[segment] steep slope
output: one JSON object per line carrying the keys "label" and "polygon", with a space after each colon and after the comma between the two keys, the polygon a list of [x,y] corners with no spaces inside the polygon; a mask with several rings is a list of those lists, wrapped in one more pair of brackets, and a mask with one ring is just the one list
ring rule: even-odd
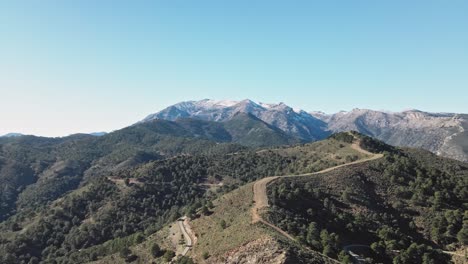
{"label": "steep slope", "polygon": [[[196,210],[198,214],[193,213],[190,225],[195,237],[195,245],[189,252],[188,256],[198,263],[321,263],[337,263],[331,259],[325,257],[279,235],[267,226],[260,223],[252,223],[251,218],[252,201],[254,200],[252,184],[247,184],[213,201],[212,205],[206,204],[207,209]],[[301,146],[258,151],[255,155],[243,153],[205,160],[201,167],[206,167],[208,175],[232,175],[223,177],[223,181],[232,177],[237,178],[243,182],[259,177],[271,174],[276,171],[280,174],[285,174],[296,171],[301,172],[318,170],[324,166],[332,166],[345,163],[355,159],[365,158],[367,154],[356,151],[349,143],[331,138],[327,140]],[[162,232],[150,237],[143,244],[132,247],[132,252],[142,261],[150,262],[147,253],[150,249],[150,245],[156,243],[166,250],[176,250],[177,246],[169,242],[173,240],[172,232],[178,237],[177,231],[169,231],[165,228]],[[124,263],[120,257],[116,254],[104,258],[96,263]],[[307,160],[314,166],[310,167],[305,163]],[[246,171],[240,170],[242,166]],[[185,163],[190,161],[185,158]],[[173,222],[170,226],[177,225]]]}
{"label": "steep slope", "polygon": [[230,119],[222,123],[224,127],[232,137],[232,141],[242,145],[259,147],[262,146],[272,146],[292,144],[301,142],[300,140],[294,137],[288,136],[287,134],[276,127],[268,124],[259,119],[251,114],[239,112]]}
{"label": "steep slope", "polygon": [[[207,214],[196,216],[187,223],[190,227],[194,242],[193,246],[188,252],[185,258],[179,255],[173,259],[174,263],[189,263],[212,264],[218,263],[233,264],[303,264],[336,263],[331,259],[323,256],[314,251],[308,250],[277,235],[270,230],[259,224],[251,224],[250,209],[252,198],[252,184],[247,184],[214,200]],[[156,233],[151,235],[143,242],[129,247],[137,263],[167,263],[165,252],[181,252],[181,245],[178,243],[181,233],[177,228],[179,221],[169,224]],[[97,264],[128,263],[118,253],[114,253],[91,263]],[[155,243],[160,249],[160,253],[155,255],[150,254]]]}
{"label": "steep slope", "polygon": [[[373,160],[382,158],[383,154],[372,153],[368,151],[361,148],[360,144],[362,143],[360,139],[356,137],[348,140],[352,142],[351,148],[364,155],[362,158],[352,161],[324,169],[316,172],[310,173],[293,175],[273,176],[268,177],[263,179],[256,182],[253,187],[254,193],[254,199],[255,205],[253,209],[252,216],[254,222],[260,221],[274,228],[277,228],[263,219],[260,214],[260,211],[268,207],[269,205],[267,194],[267,186],[271,184],[277,180],[281,178],[285,178],[312,177],[317,175],[322,174],[335,170],[348,166],[361,163],[368,162]],[[277,230],[282,233],[287,237],[294,240],[290,235],[279,229]],[[346,134],[342,136],[346,139]],[[348,134],[353,137],[352,133]]]}
{"label": "steep slope", "polygon": [[221,142],[228,142],[237,143],[245,146],[258,147],[292,144],[300,142],[299,139],[289,136],[279,129],[266,123],[250,114],[240,112],[235,114],[232,118],[224,122],[219,122],[207,121],[189,118],[184,118],[173,121],[160,120],[158,119],[140,124],[140,126],[147,126],[148,124],[155,123],[160,127],[160,123],[169,123],[175,126],[165,133],[172,134],[179,134],[179,136],[192,137]]}
{"label": "steep slope", "polygon": [[[187,255],[198,263],[306,263],[336,263],[336,261],[302,246],[296,242],[288,239],[262,223],[252,223],[251,214],[252,208],[257,203],[251,204],[254,200],[253,185],[248,184],[216,199],[206,211],[200,210],[200,215],[196,215],[189,223],[193,232],[195,244]],[[340,140],[343,137],[339,135],[328,140],[291,148],[272,149],[258,152],[256,157],[249,158],[255,160],[261,157],[268,157],[276,153],[285,158],[295,158],[289,169],[280,172],[280,174],[289,173],[300,164],[307,160],[314,160],[314,155],[320,155],[319,159],[327,166],[333,166],[334,162],[327,162],[335,159],[340,165],[356,158],[359,159],[367,157],[368,153],[361,153],[351,146],[349,142]],[[177,231],[169,231],[165,228],[154,236],[149,237],[147,241],[139,245],[132,247],[132,252],[137,256],[139,260],[148,262],[152,260],[147,253],[150,249],[150,245],[156,243],[166,250],[176,250],[176,246],[172,242],[171,232],[177,236]],[[122,259],[114,254],[95,263],[124,263]],[[206,166],[216,171],[220,169],[225,170],[230,162],[223,162],[219,167]],[[248,168],[255,169],[258,165],[242,164]],[[316,164],[313,170],[319,170],[319,163]],[[259,173],[252,172],[251,175],[263,174],[260,169]],[[356,156],[351,159],[343,158]],[[330,156],[333,152],[337,156]],[[235,156],[242,156],[240,153]]]}
{"label": "steep slope", "polygon": [[333,133],[354,130],[379,139],[391,145],[422,148],[443,156],[463,161],[468,161],[468,115],[464,114],[444,113],[431,113],[415,110],[411,110],[400,112],[389,112],[360,109],[328,115],[322,112],[307,112],[300,110],[296,110],[282,103],[274,104],[256,103],[250,100],[236,101],[218,101],[206,99],[199,101],[190,101],[178,103],[159,112],[148,116],[141,122],[147,122],[158,119],[167,120],[176,120],[182,118],[191,118],[219,122],[225,122],[232,119],[239,113],[248,113],[291,136],[304,141],[314,141],[322,139]]}
{"label": "steep slope", "polygon": [[425,151],[411,149],[401,150],[387,152],[384,158],[365,163],[355,164],[309,177],[289,177],[279,178],[268,187],[271,206],[266,216],[269,221],[287,232],[302,243],[331,256],[341,255],[340,251],[354,252],[356,258],[368,257],[379,263],[441,263],[449,263],[451,256],[441,250],[451,250],[468,246],[468,217],[467,210],[468,194],[467,190],[468,168],[466,164],[452,160],[438,157]]}
{"label": "steep slope", "polygon": [[278,104],[270,104],[256,103],[250,100],[236,101],[217,101],[207,99],[199,101],[189,101],[176,104],[165,109],[157,113],[149,115],[141,122],[147,122],[156,119],[173,120],[190,117],[205,120],[221,122],[231,120],[237,113],[248,113],[292,136],[308,141],[322,139],[329,135],[324,129],[326,124],[322,121],[303,111],[299,110],[296,111],[290,107],[282,103]]}
{"label": "steep slope", "polygon": [[[211,152],[202,148],[189,154],[158,160],[147,153],[140,153],[133,158],[124,161],[133,164],[132,168],[124,165],[120,169],[104,170],[79,183],[78,189],[63,188],[61,195],[56,195],[54,186],[32,184],[29,191],[20,194],[20,204],[25,205],[0,224],[0,262],[5,263],[28,262],[32,259],[37,260],[55,260],[61,263],[81,263],[117,253],[124,247],[139,244],[148,236],[166,224],[185,214],[194,217],[200,212],[207,216],[204,207],[211,207],[209,202],[220,194],[230,191],[236,187],[269,175],[313,172],[328,166],[333,166],[361,157],[359,153],[353,150],[348,143],[331,138],[323,141],[292,147],[251,151],[219,152]],[[82,174],[73,176],[78,169],[86,168],[70,160],[59,162],[53,161],[49,165],[44,167],[38,181],[64,183],[71,182],[67,177],[76,177],[81,180]],[[274,241],[255,236],[245,248],[238,248],[239,244],[233,243],[236,254],[230,255],[233,259],[248,258],[250,250],[265,246],[276,252],[291,252]],[[231,205],[225,203],[213,217],[227,217],[223,210]],[[208,250],[215,260],[227,252],[213,251]],[[91,135],[93,145],[103,147],[103,143]],[[250,226],[250,210],[246,209],[243,217],[247,218]],[[225,232],[217,235],[224,236],[234,230],[227,228]],[[55,196],[43,195],[47,190],[52,190]],[[115,138],[108,138],[106,143],[110,146]],[[120,143],[131,144],[130,138]],[[247,203],[242,206],[250,209],[251,204]],[[313,260],[315,253],[307,251]],[[251,199],[248,195],[239,200]],[[225,246],[229,247],[230,241],[226,241]],[[148,138],[142,142],[152,142]],[[295,254],[300,259],[308,259]],[[112,133],[98,139],[109,137]],[[236,236],[240,234],[232,234],[232,239]],[[167,131],[166,127],[159,132]],[[210,145],[205,144],[209,150]],[[212,143],[218,146],[222,144]]]}
{"label": "steep slope", "polygon": [[328,123],[328,129],[333,132],[337,132],[354,130],[379,139],[391,145],[422,148],[443,156],[449,157],[464,161],[468,161],[468,135],[465,131],[468,126],[468,120],[467,115],[460,114],[440,113],[429,113],[416,110],[411,110],[397,113],[376,111],[363,109],[355,109],[349,112],[342,112],[328,116],[318,113],[312,113],[312,114]]}
{"label": "steep slope", "polygon": [[[191,222],[194,231],[197,236],[197,242],[191,255],[198,263],[227,263],[231,264],[238,263],[275,263],[279,264],[292,263],[333,263],[332,260],[317,253],[306,249],[278,235],[267,227],[258,223],[252,223],[250,213],[253,199],[252,184],[248,184],[214,201],[214,206],[209,215],[203,215]],[[203,256],[206,251],[209,257],[205,260]]]}
{"label": "steep slope", "polygon": [[267,124],[252,115],[244,113],[237,113],[229,120],[223,123],[193,119],[180,119],[173,121],[159,119],[130,126],[98,137],[86,134],[77,134],[61,138],[51,138],[28,136],[0,138],[0,157],[4,160],[0,165],[0,188],[4,191],[0,197],[0,221],[7,217],[17,209],[47,203],[76,188],[85,181],[93,177],[160,158],[166,158],[181,154],[206,153],[212,154],[234,152],[245,148],[234,143],[238,143],[245,146],[256,147],[272,146],[299,143],[299,140],[287,135],[277,128]]}
{"label": "steep slope", "polygon": [[156,159],[182,154],[205,153],[224,153],[235,152],[245,148],[238,145],[231,144],[219,136],[219,130],[226,134],[225,129],[214,124],[208,124],[202,131],[201,135],[197,134],[198,128],[194,125],[161,120],[128,127],[99,137],[83,134],[78,134],[62,138],[50,138],[27,136],[0,139],[0,189],[4,190],[0,198],[0,221],[15,213],[16,210],[43,205],[60,197],[66,193],[75,189],[88,180],[96,176],[107,174],[115,170],[133,166]]}
{"label": "steep slope", "polygon": [[219,142],[228,142],[237,143],[246,146],[260,147],[261,146],[271,146],[297,143],[301,141],[294,137],[288,135],[279,129],[266,123],[252,115],[248,113],[238,112],[225,122],[218,122],[202,120],[190,118],[183,118],[172,121],[157,119],[150,121],[137,124],[136,126],[146,127],[161,134],[175,135],[181,137],[197,138]]}

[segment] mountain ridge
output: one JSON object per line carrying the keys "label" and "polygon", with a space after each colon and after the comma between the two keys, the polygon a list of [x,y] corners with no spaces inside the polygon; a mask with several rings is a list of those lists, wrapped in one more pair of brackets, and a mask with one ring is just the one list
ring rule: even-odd
{"label": "mountain ridge", "polygon": [[0,136],[0,138],[3,137],[5,138],[18,137],[24,136],[25,135],[21,133],[17,133],[13,132],[12,133],[8,133]]}
{"label": "mountain ridge", "polygon": [[239,101],[225,100],[218,101],[209,99],[205,99],[198,101],[186,101],[175,104],[148,116],[140,122],[147,122],[155,119],[176,120],[180,118],[191,118],[219,122],[225,122],[233,118],[236,113],[249,113],[268,124],[278,128],[290,136],[305,141],[314,141],[323,139],[333,133],[354,130],[379,139],[391,145],[422,148],[443,156],[467,162],[468,159],[468,114],[437,112],[433,113],[414,109],[410,109],[399,112],[383,111],[355,108],[349,111],[342,111],[332,114],[316,111],[309,112],[291,107],[282,102],[274,104],[261,102],[257,103],[249,99]]}
{"label": "mountain ridge", "polygon": [[194,118],[211,121],[222,122],[229,120],[237,113],[249,113],[263,121],[280,129],[286,133],[307,141],[317,140],[325,138],[329,133],[324,130],[325,123],[304,111],[295,110],[283,103],[276,104],[256,103],[251,100],[247,99],[240,101],[218,101],[207,99],[197,101],[190,101],[182,102],[166,108],[156,113],[149,115],[140,122],[147,122],[151,120],[158,119],[175,120],[179,118]]}

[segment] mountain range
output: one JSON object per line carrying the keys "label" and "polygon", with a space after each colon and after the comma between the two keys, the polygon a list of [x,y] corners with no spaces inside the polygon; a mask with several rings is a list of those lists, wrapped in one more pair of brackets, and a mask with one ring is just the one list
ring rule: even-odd
{"label": "mountain range", "polygon": [[[393,113],[357,109],[331,115],[294,109],[284,104],[267,104],[250,101],[223,101],[203,100],[180,103],[154,114],[135,124],[109,133],[79,134],[56,138],[21,135],[0,138],[0,263],[91,263],[95,264],[138,263],[230,263],[336,263],[351,263],[365,257],[380,263],[451,263],[451,256],[463,258],[462,252],[468,244],[468,163],[437,156],[427,151],[414,148],[391,146],[366,135],[372,135],[401,146],[416,146],[466,161],[466,115],[427,113],[415,110]],[[362,131],[334,133],[342,130]],[[461,149],[461,156],[452,155]]]}
{"label": "mountain range", "polygon": [[231,119],[238,113],[248,113],[269,124],[281,130],[290,136],[298,138],[302,140],[311,141],[321,139],[327,136],[326,127],[326,123],[304,111],[294,109],[282,103],[276,104],[272,104],[256,103],[248,99],[240,101],[217,101],[207,99],[199,101],[192,101],[182,102],[169,107],[157,113],[149,115],[142,121],[145,122],[156,119],[175,120],[182,118],[193,118],[210,121],[223,122]]}
{"label": "mountain range", "polygon": [[291,107],[283,103],[274,104],[258,103],[248,99],[240,101],[220,101],[206,99],[198,101],[188,101],[175,104],[148,116],[140,122],[148,122],[156,119],[160,119],[173,121],[186,118],[218,122],[225,122],[233,119],[239,113],[246,113],[283,132],[292,140],[307,142],[323,139],[333,133],[354,130],[364,134],[381,140],[391,145],[422,148],[443,156],[452,158],[462,161],[468,161],[468,114],[446,113],[432,113],[415,110],[409,110],[398,112],[377,111],[365,109],[354,109],[348,112],[344,111],[333,114],[326,114],[322,112],[309,112]]}

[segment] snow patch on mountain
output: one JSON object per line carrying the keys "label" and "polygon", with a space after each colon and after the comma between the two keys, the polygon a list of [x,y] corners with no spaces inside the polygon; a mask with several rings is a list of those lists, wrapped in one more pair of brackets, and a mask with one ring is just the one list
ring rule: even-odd
{"label": "snow patch on mountain", "polygon": [[400,146],[407,146],[427,149],[435,153],[441,153],[445,156],[467,161],[468,153],[459,146],[466,143],[455,143],[468,141],[465,135],[464,127],[468,127],[468,115],[447,113],[430,113],[414,109],[409,109],[401,112],[379,111],[356,108],[349,111],[343,111],[333,114],[329,114],[322,112],[307,112],[300,109],[290,107],[284,103],[271,103],[257,102],[247,99],[241,101],[204,99],[199,101],[188,101],[179,103],[162,110],[145,118],[142,122],[146,122],[156,119],[175,120],[181,118],[192,118],[210,121],[224,122],[230,120],[238,113],[247,113],[281,130],[287,134],[306,141],[311,141],[324,138],[332,133],[353,130],[375,137],[389,144]]}
{"label": "snow patch on mountain", "polygon": [[246,113],[251,114],[263,121],[278,128],[287,134],[294,136],[307,141],[321,139],[329,135],[325,128],[325,123],[306,112],[299,109],[294,109],[282,102],[277,104],[264,103],[262,102],[257,103],[251,100],[247,99],[241,101],[223,100],[220,101],[216,100],[205,99],[198,101],[192,101],[182,102],[168,107],[157,113],[149,115],[141,122],[147,122],[156,119],[175,120],[181,118],[194,118],[204,120],[222,122],[230,120],[238,113]]}

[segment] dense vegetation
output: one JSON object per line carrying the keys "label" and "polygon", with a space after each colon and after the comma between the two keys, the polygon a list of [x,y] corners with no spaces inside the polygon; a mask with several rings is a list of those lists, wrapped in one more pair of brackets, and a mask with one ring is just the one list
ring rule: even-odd
{"label": "dense vegetation", "polygon": [[[286,147],[273,147],[261,150],[230,143],[235,142],[257,147],[263,144],[292,142],[282,134],[252,117],[238,116],[229,124],[213,124],[196,120],[162,121],[140,124],[99,137],[80,135],[53,139],[28,136],[0,140],[0,263],[83,263],[116,253],[131,262],[136,256],[128,249],[133,245],[139,244],[166,224],[184,215],[194,216],[211,214],[213,199],[246,183],[271,175],[287,175],[309,173],[366,157],[350,147],[356,137],[361,137],[361,145],[368,150],[385,153],[385,159],[373,162],[370,166],[346,168],[343,181],[342,174],[296,182],[295,180],[282,180],[271,189],[271,198],[274,204],[270,219],[295,236],[304,244],[327,255],[346,261],[350,257],[341,249],[348,243],[367,243],[371,248],[370,257],[386,262],[395,257],[395,249],[400,251],[397,258],[403,264],[415,259],[446,261],[445,255],[434,249],[451,250],[468,241],[467,189],[468,181],[466,164],[438,158],[428,153],[409,150],[402,151],[357,134],[339,133],[322,142]],[[163,258],[171,258],[172,251],[159,251],[153,248],[154,255]],[[230,222],[219,222],[220,229],[229,230]],[[192,263],[189,258],[180,258],[179,263]],[[241,136],[251,130],[257,132],[247,136]]]}
{"label": "dense vegetation", "polygon": [[2,248],[3,263],[15,263],[32,259],[46,260],[46,263],[56,261],[60,263],[79,263],[95,259],[100,253],[109,253],[107,249],[98,247],[94,250],[80,251],[115,239],[119,241],[138,232],[152,233],[169,221],[173,221],[183,214],[187,205],[203,202],[204,190],[196,184],[202,180],[206,172],[206,168],[202,161],[194,164],[192,160],[182,161],[174,159],[156,164],[149,164],[135,171],[125,171],[118,173],[118,176],[133,177],[145,176],[139,178],[138,182],[117,184],[106,178],[102,177],[91,183],[80,193],[70,195],[45,211],[36,215],[32,213],[28,216],[21,214],[6,221],[13,230],[20,231],[24,228],[21,224],[23,218],[30,217],[37,218],[37,222],[23,232],[18,232],[13,240],[4,244]]}
{"label": "dense vegetation", "polygon": [[[14,138],[0,138],[0,190],[2,190],[0,197],[0,222],[26,205],[38,206],[54,200],[77,187],[84,181],[97,175],[102,175],[117,168],[133,166],[153,160],[180,154],[205,154],[214,155],[235,152],[246,148],[229,142],[220,144],[217,142],[228,142],[216,128],[216,126],[199,124],[198,122],[181,121],[178,123],[158,120],[153,122],[135,125],[100,137],[96,137],[88,135],[74,135],[63,138],[46,138],[31,136],[25,136]],[[19,197],[20,203],[16,204]]]}
{"label": "dense vegetation", "polygon": [[[368,165],[358,165],[310,178],[290,178],[280,180],[271,187],[269,196],[274,205],[268,217],[274,223],[295,236],[305,245],[345,262],[350,261],[344,250],[358,251],[375,261],[389,263],[447,263],[449,257],[440,250],[453,250],[467,244],[468,220],[468,167],[463,163],[437,157],[424,151],[407,150],[387,152],[384,159],[377,160]],[[369,143],[373,150],[381,149],[380,143]],[[353,248],[345,247],[352,244],[367,245]]]}
{"label": "dense vegetation", "polygon": [[0,222],[27,205],[43,205],[60,197],[69,191],[76,189],[84,180],[97,175],[102,175],[117,168],[133,166],[153,160],[170,157],[181,154],[196,154],[219,155],[240,151],[246,149],[240,145],[254,147],[298,143],[299,140],[289,137],[279,130],[250,115],[244,114],[239,114],[226,123],[220,123],[189,119],[183,119],[175,121],[155,120],[151,122],[141,123],[119,130],[101,137],[79,134],[61,138],[47,138],[31,136],[25,136],[10,138],[0,138],[0,212]]}
{"label": "dense vegetation", "polygon": [[[79,263],[92,260],[117,251],[139,241],[134,236],[139,233],[144,237],[154,232],[167,223],[184,214],[195,215],[198,209],[203,210],[212,198],[243,184],[269,175],[311,172],[327,166],[346,162],[348,154],[352,160],[359,155],[344,144],[333,140],[288,148],[280,148],[261,151],[248,151],[238,152],[239,147],[220,144],[213,145],[209,144],[196,155],[185,154],[162,160],[155,154],[139,152],[122,162],[126,155],[109,164],[116,164],[111,169],[105,170],[97,168],[97,164],[104,166],[103,159],[111,159],[107,156],[95,163],[86,166],[77,161],[55,162],[44,169],[38,182],[29,186],[19,194],[17,204],[19,211],[0,225],[2,231],[0,249],[5,263],[38,261],[66,263]],[[225,184],[214,193],[207,191],[207,184],[222,182]],[[329,157],[332,152],[341,153],[339,157]],[[111,140],[104,138],[98,142]],[[91,141],[96,139],[86,138]]]}

